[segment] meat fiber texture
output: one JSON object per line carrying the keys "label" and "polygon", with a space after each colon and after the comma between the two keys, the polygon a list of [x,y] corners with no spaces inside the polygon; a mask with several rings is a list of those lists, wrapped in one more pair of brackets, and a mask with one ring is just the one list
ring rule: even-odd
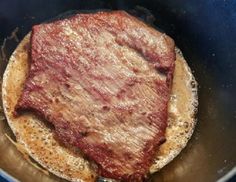
{"label": "meat fiber texture", "polygon": [[165,141],[165,130],[167,126],[167,110],[174,68],[175,54],[173,40],[166,35],[155,30],[139,20],[123,11],[115,11],[111,12],[100,12],[93,14],[79,14],[63,20],[37,25],[32,28],[30,55],[31,59],[29,71],[21,96],[16,107],[16,113],[24,111],[31,111],[51,123],[54,127],[55,134],[58,140],[65,144],[78,147],[86,156],[97,164],[99,175],[110,178],[127,181],[141,181],[145,178],[158,147]]}

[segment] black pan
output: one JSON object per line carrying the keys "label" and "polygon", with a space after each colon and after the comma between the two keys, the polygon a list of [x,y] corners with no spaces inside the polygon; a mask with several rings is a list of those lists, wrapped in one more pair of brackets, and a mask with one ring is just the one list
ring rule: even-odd
{"label": "black pan", "polygon": [[[232,0],[155,0],[138,1],[132,0],[111,1],[93,0],[88,1],[50,0],[0,0],[0,44],[18,27],[17,37],[21,40],[27,33],[31,29],[32,25],[40,23],[66,11],[71,10],[119,9],[129,10],[134,9],[137,5],[149,9],[155,17],[154,24],[172,37],[173,37],[177,45],[182,51],[189,64],[192,69],[199,84],[199,109],[197,117],[198,121],[194,134],[187,146],[177,158],[159,172],[154,175],[150,181],[198,182],[226,181],[222,177],[226,175],[225,179],[229,181],[235,181],[233,175],[236,170],[236,93],[236,1]],[[31,167],[15,149],[13,145],[6,139],[5,143],[0,145],[0,174],[6,177],[6,172],[12,176],[22,181],[41,181],[40,177],[44,175],[36,169]],[[3,140],[5,133],[11,134],[5,121],[0,121],[0,139]],[[6,55],[0,55],[8,58],[18,43],[8,43],[5,47]],[[6,63],[1,58],[1,72],[4,71]],[[47,178],[49,181],[60,180],[53,175]]]}

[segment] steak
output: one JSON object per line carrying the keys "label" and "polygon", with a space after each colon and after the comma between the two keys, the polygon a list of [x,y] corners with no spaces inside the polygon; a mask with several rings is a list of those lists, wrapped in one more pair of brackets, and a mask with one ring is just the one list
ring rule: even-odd
{"label": "steak", "polygon": [[15,108],[17,113],[24,111],[31,111],[53,124],[55,135],[62,143],[78,147],[88,158],[97,163],[99,176],[128,181],[142,181],[146,176],[159,146],[165,141],[165,131],[167,124],[167,110],[173,74],[175,57],[174,44],[173,40],[166,35],[155,30],[139,20],[123,11],[112,11],[110,12],[100,12],[92,14],[78,14],[70,18],[33,26],[31,35],[30,62],[29,72],[20,98]]}

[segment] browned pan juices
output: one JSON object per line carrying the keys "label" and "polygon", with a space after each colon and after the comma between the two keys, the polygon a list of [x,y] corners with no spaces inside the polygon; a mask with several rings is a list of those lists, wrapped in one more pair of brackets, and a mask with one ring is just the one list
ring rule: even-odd
{"label": "browned pan juices", "polygon": [[[29,114],[22,117],[16,118],[12,115],[17,99],[21,93],[22,85],[24,81],[28,67],[28,54],[24,49],[28,43],[30,34],[28,35],[19,46],[11,59],[7,69],[4,81],[4,96],[5,107],[9,122],[12,129],[17,137],[19,144],[23,146],[34,159],[54,173],[62,177],[69,179],[73,179],[80,178],[87,179],[88,171],[93,173],[87,162],[82,159],[80,154],[72,153],[65,148],[60,146],[60,145],[53,137],[49,128],[48,128],[36,118]],[[173,83],[172,98],[170,102],[169,113],[169,126],[166,132],[167,138],[167,142],[161,146],[160,152],[157,155],[156,161],[149,171],[153,172],[157,171],[169,162],[182,150],[192,133],[195,123],[194,115],[196,104],[196,91],[194,85],[190,85],[193,83],[196,84],[188,67],[183,59],[178,54],[176,64],[175,74]],[[71,163],[67,161],[68,158],[72,158]],[[32,136],[29,139],[28,135]],[[184,114],[181,116],[182,111]]]}

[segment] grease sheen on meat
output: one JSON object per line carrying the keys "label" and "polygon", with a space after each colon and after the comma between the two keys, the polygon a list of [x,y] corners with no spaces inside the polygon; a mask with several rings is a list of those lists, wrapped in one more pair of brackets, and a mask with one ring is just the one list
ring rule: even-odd
{"label": "grease sheen on meat", "polygon": [[122,11],[115,11],[111,12],[100,12],[93,14],[78,14],[70,18],[49,23],[33,26],[31,37],[31,49],[30,53],[31,59],[28,76],[21,96],[16,107],[16,112],[27,110],[33,111],[54,125],[56,136],[61,142],[78,147],[88,157],[98,164],[98,173],[105,177],[129,181],[141,181],[145,178],[159,145],[164,141],[165,129],[167,125],[167,109],[174,67],[175,53],[172,39],[148,26],[139,20]]}

